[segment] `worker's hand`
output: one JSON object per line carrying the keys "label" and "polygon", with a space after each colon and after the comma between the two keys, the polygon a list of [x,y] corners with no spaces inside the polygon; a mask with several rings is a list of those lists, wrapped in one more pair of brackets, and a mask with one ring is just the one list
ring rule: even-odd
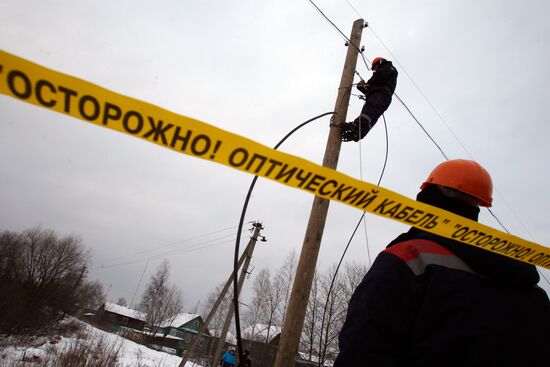
{"label": "worker's hand", "polygon": [[357,85],[357,89],[364,94],[368,93],[367,92],[368,87],[367,83],[363,80],[360,80]]}

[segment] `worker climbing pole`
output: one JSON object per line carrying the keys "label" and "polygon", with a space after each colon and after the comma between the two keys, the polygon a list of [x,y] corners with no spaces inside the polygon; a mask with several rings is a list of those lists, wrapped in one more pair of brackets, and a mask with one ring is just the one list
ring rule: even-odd
{"label": "worker climbing pole", "polygon": [[362,79],[357,85],[357,89],[364,94],[365,102],[360,115],[352,122],[342,124],[342,138],[344,142],[354,141],[356,142],[364,138],[368,132],[372,129],[381,115],[386,111],[390,104],[396,87],[398,72],[392,64],[392,62],[380,57],[376,57],[372,62],[371,68],[373,72],[373,76],[366,82]]}

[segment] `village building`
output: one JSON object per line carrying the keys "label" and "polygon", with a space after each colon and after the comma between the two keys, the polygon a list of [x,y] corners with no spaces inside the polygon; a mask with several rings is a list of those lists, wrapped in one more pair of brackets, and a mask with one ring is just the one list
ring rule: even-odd
{"label": "village building", "polygon": [[[153,337],[151,341],[152,344],[173,349],[177,355],[181,356],[183,352],[189,349],[197,336],[200,329],[204,321],[201,316],[196,314],[180,313],[172,321],[168,321],[161,324],[158,331]],[[211,343],[211,335],[207,328],[199,341],[195,354],[198,355],[208,355]]]}
{"label": "village building", "polygon": [[106,302],[100,306],[95,316],[96,323],[113,333],[117,333],[121,331],[121,329],[128,329],[140,331],[144,331],[145,325],[146,315],[142,312],[127,307],[112,303]]}
{"label": "village building", "polygon": [[[275,361],[279,346],[282,328],[280,326],[261,324],[255,324],[248,327],[242,331],[242,338],[243,348],[249,350],[253,366],[273,366]],[[299,352],[296,357],[294,367],[308,367],[319,366],[318,357],[314,356],[309,356],[307,353]],[[332,361],[326,361],[322,367],[332,366]]]}

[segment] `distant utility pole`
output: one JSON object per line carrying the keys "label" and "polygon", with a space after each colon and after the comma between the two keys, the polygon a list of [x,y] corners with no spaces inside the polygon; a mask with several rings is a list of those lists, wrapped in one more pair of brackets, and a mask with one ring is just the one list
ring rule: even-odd
{"label": "distant utility pole", "polygon": [[[313,203],[293,286],[281,335],[280,343],[274,367],[283,367],[294,366],[298,349],[313,278],[329,206],[329,200],[315,197]],[[358,19],[353,24],[345,62],[335,107],[335,114],[331,124],[322,166],[333,169],[337,167],[341,145],[341,123],[345,122],[353,82],[364,23],[363,19]]]}
{"label": "distant utility pole", "polygon": [[[255,244],[259,236],[261,228],[263,229],[261,223],[257,222],[253,224],[255,228],[253,235],[250,240],[246,252],[245,250],[246,257],[245,261],[243,265],[242,270],[237,283],[238,287],[238,293],[240,293],[243,284],[246,276],[248,273],[248,269],[250,262],[255,246]],[[219,338],[214,356],[212,360],[211,366],[216,366],[217,361],[219,360],[226,336],[230,326],[231,321],[233,318],[234,308],[234,304],[232,301],[228,310],[226,318],[221,332]],[[239,294],[232,296],[238,298]],[[262,241],[266,241],[264,237],[262,237]]]}
{"label": "distant utility pole", "polygon": [[[87,268],[88,267],[84,266],[82,268],[79,276],[75,282],[71,293],[74,294],[75,294],[84,276],[84,274],[87,270]],[[65,309],[64,307],[64,311],[60,319],[61,320],[65,318],[67,311],[66,307]]]}
{"label": "distant utility pole", "polygon": [[[185,352],[180,363],[177,367],[184,367],[191,357],[196,349],[199,343],[202,336],[205,332],[209,324],[221,303],[233,281],[233,276],[234,272],[232,272],[225,284],[213,306],[203,323],[190,348],[190,349]],[[250,248],[253,247],[257,239],[257,234],[255,230],[255,233],[249,242],[245,250],[239,259],[236,272],[238,271],[245,261],[245,259],[248,260],[248,256]],[[258,231],[258,227],[255,225],[259,225],[260,229],[262,228],[261,224],[257,221],[254,225]]]}

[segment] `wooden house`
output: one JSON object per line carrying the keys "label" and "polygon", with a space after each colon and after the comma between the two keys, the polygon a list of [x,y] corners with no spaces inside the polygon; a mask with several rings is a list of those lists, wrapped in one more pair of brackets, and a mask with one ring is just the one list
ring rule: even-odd
{"label": "wooden house", "polygon": [[[157,345],[163,347],[171,348],[176,351],[177,355],[181,356],[183,352],[189,349],[197,336],[203,322],[202,316],[196,314],[180,313],[174,320],[165,322],[161,324],[158,332],[156,333],[151,341],[153,345]],[[211,342],[211,335],[207,329],[200,339],[195,355],[208,355]]]}
{"label": "wooden house", "polygon": [[119,332],[123,328],[143,331],[145,326],[145,314],[139,311],[123,306],[112,303],[106,302],[96,311],[96,323],[105,327],[112,332]]}

